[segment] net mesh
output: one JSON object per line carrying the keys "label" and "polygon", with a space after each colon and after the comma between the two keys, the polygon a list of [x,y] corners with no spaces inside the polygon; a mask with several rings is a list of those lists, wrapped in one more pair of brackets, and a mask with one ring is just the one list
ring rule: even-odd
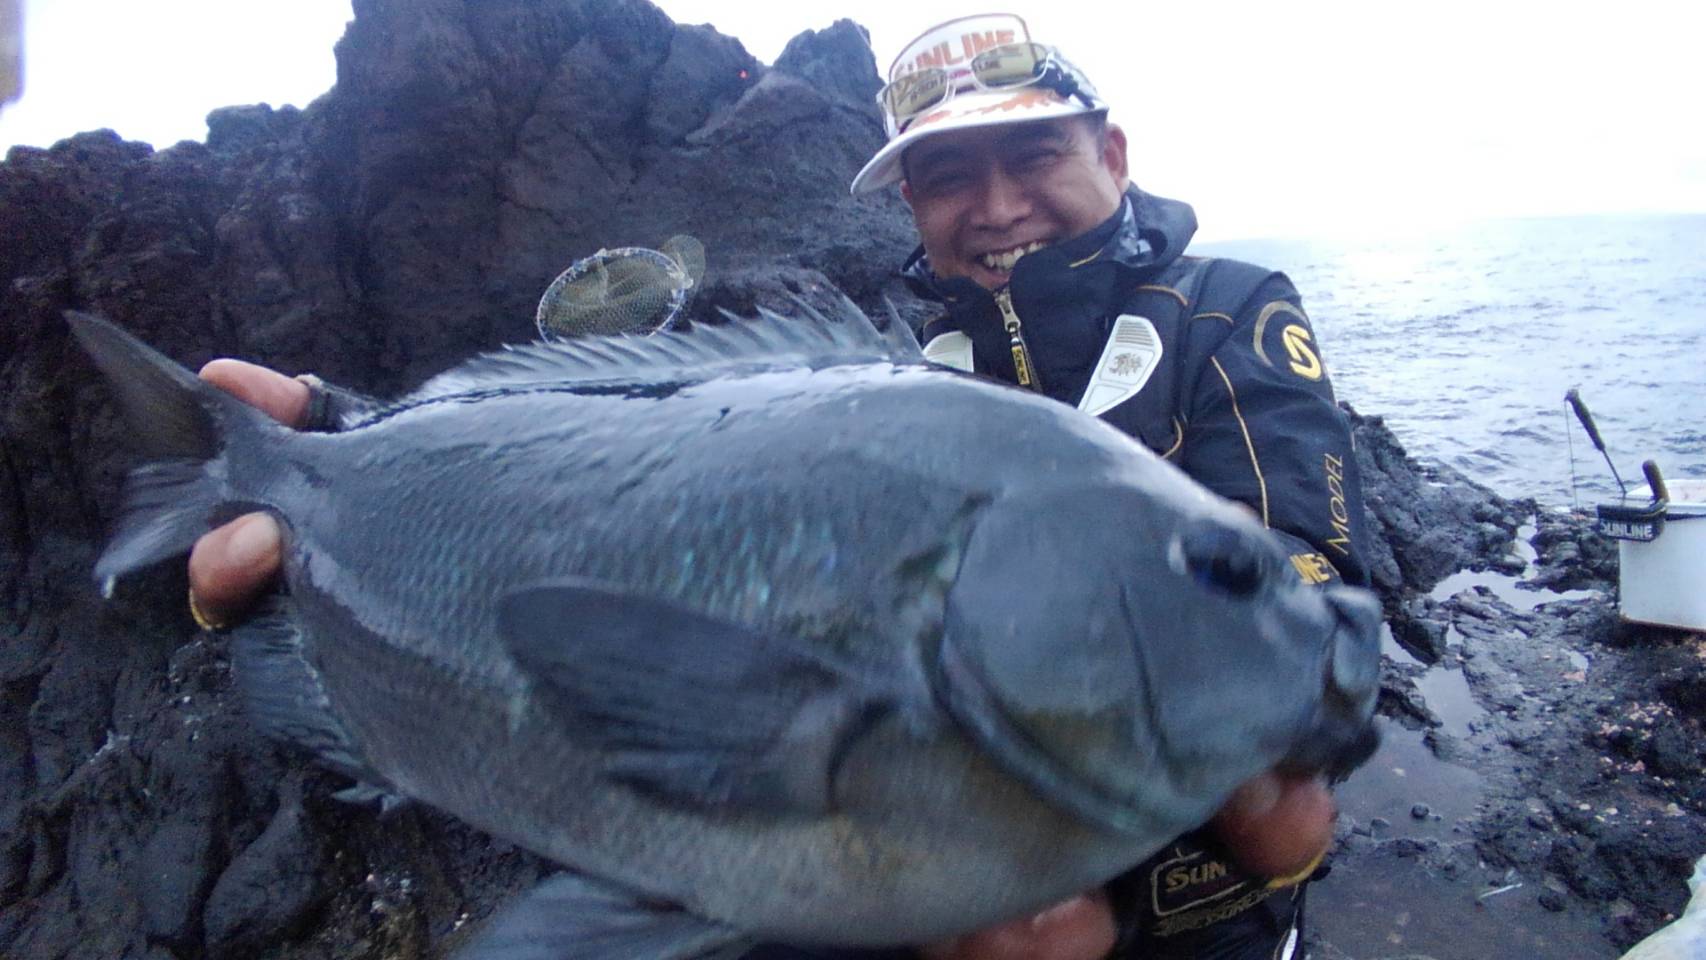
{"label": "net mesh", "polygon": [[569,266],[546,290],[539,303],[536,318],[540,335],[547,340],[619,334],[649,334],[667,326],[680,312],[703,273],[705,262],[704,248],[696,239],[683,235],[670,238],[659,250],[637,247],[604,249]]}

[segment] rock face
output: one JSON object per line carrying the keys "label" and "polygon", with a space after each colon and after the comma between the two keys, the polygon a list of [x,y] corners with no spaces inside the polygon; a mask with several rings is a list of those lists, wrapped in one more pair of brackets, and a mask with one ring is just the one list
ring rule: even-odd
{"label": "rock face", "polygon": [[[344,783],[256,736],[234,698],[224,638],[196,632],[185,611],[182,565],[168,563],[103,603],[88,578],[130,460],[107,395],[59,316],[68,307],[106,314],[192,368],[215,356],[241,356],[385,396],[482,349],[532,338],[532,304],[559,269],[602,246],[656,245],[681,232],[703,240],[710,263],[694,310],[749,310],[791,291],[814,297],[839,287],[870,310],[891,294],[910,308],[891,274],[915,240],[899,199],[851,200],[845,186],[882,139],[873,99],[879,80],[861,29],[848,21],[796,39],[770,68],[709,28],[676,25],[643,0],[356,0],[356,17],[338,48],[338,87],[305,110],[233,107],[210,116],[209,140],[156,151],[105,132],[82,134],[47,150],[15,148],[0,167],[0,611],[0,956],[11,958],[406,958],[441,955],[502,898],[533,883],[549,865],[425,809],[359,809],[330,798]],[[1416,595],[1465,564],[1499,564],[1530,505],[1508,503],[1456,476],[1416,465],[1377,418],[1358,418],[1357,435],[1376,539],[1376,581],[1396,625],[1443,651],[1444,616]],[[1544,538],[1557,584],[1604,576],[1592,537],[1565,523]],[[1670,734],[1609,745],[1667,771],[1698,756]],[[1655,689],[1698,713],[1702,678],[1680,654]],[[1581,876],[1606,856],[1583,849]]]}
{"label": "rock face", "polygon": [[94,372],[67,337],[60,311],[72,307],[108,314],[192,368],[219,354],[246,357],[385,395],[479,350],[532,338],[532,304],[568,262],[607,246],[656,245],[681,232],[702,240],[710,263],[697,309],[748,308],[784,291],[839,287],[872,308],[915,239],[900,199],[851,200],[846,184],[883,139],[873,100],[879,81],[861,28],[848,21],[798,39],[771,68],[707,27],[680,26],[639,0],[357,0],[356,17],[338,47],[338,86],[305,110],[237,106],[213,114],[208,141],[156,151],[105,132],[82,134],[47,150],[14,148],[0,174],[0,584],[0,954],[9,957],[412,957],[452,941],[463,918],[533,879],[541,865],[423,810],[384,816],[332,802],[321,776],[255,738],[231,698],[223,642],[197,635],[183,614],[181,570],[126,584],[113,604],[101,603],[88,579],[128,458]]}
{"label": "rock face", "polygon": [[1405,589],[1425,591],[1453,572],[1477,564],[1501,564],[1523,518],[1534,514],[1538,507],[1531,501],[1509,502],[1445,465],[1422,465],[1410,458],[1379,416],[1365,417],[1347,408],[1353,426],[1373,542],[1371,567],[1374,585],[1391,610]]}

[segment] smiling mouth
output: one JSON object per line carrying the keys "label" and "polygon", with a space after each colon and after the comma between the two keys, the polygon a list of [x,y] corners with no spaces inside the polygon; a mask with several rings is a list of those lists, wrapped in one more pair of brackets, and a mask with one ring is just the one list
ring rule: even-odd
{"label": "smiling mouth", "polygon": [[1020,258],[1027,254],[1043,249],[1050,244],[1043,241],[1035,241],[1003,251],[980,254],[976,259],[978,263],[988,269],[1004,273],[1010,273]]}

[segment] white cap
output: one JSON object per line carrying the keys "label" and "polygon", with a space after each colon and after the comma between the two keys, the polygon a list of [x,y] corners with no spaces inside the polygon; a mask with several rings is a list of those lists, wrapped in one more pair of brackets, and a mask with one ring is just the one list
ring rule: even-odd
{"label": "white cap", "polygon": [[884,105],[885,128],[890,139],[855,176],[850,188],[853,195],[867,194],[902,180],[901,156],[908,147],[926,137],[966,128],[1061,118],[1107,110],[1083,74],[1055,52],[1053,61],[1077,80],[1079,96],[1066,96],[1041,83],[986,91],[973,83],[968,63],[979,53],[994,46],[1030,41],[1028,30],[1022,18],[1012,14],[984,14],[956,19],[927,30],[902,50],[888,70],[888,83],[922,68],[946,68],[953,95],[915,117],[900,129]]}

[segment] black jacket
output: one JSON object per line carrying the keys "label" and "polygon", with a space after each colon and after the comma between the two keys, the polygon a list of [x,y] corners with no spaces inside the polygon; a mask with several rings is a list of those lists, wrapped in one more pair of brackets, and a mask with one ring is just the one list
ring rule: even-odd
{"label": "black jacket", "polygon": [[[1151,322],[1162,348],[1159,364],[1139,393],[1101,415],[1209,488],[1250,507],[1289,544],[1298,573],[1312,583],[1332,578],[1359,585],[1368,583],[1362,497],[1347,419],[1337,406],[1321,353],[1297,292],[1285,275],[1236,261],[1183,256],[1196,222],[1189,206],[1132,189],[1115,215],[1084,236],[1026,255],[1016,265],[1008,288],[1042,391],[1066,403],[1077,405],[1101,356],[1116,316],[1135,315]],[[1007,328],[992,295],[967,279],[937,280],[921,250],[910,259],[903,273],[916,291],[945,303],[946,312],[924,328],[926,344],[956,331],[970,337],[975,371],[1012,383],[1017,378]]]}
{"label": "black jacket", "polygon": [[[1348,421],[1336,404],[1322,356],[1296,290],[1284,275],[1241,262],[1183,255],[1196,224],[1189,206],[1132,189],[1115,215],[1085,236],[1029,254],[1017,263],[1007,288],[1040,390],[1064,403],[1078,404],[1103,355],[1117,316],[1134,315],[1149,322],[1162,353],[1141,390],[1100,415],[1222,496],[1247,504],[1286,543],[1299,576],[1314,584],[1337,579],[1360,586],[1368,582],[1364,509]],[[1257,960],[1280,956],[1301,920],[1303,887],[1277,887],[1238,870],[1205,830],[1176,841],[1108,886],[1122,932],[1117,956],[1163,960]],[[910,258],[903,274],[918,293],[942,301],[947,311],[924,328],[927,346],[959,334],[969,337],[973,370],[1009,382],[1018,381],[1009,328],[992,295],[966,279],[935,279],[921,250]]]}

